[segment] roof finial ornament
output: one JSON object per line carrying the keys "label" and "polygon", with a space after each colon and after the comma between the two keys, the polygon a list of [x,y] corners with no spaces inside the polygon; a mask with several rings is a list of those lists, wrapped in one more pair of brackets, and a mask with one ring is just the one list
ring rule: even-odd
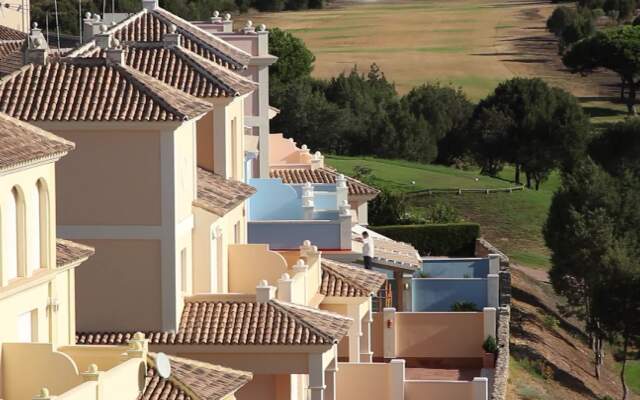
{"label": "roof finial ornament", "polygon": [[90,19],[92,16],[91,12],[86,12],[85,15],[85,19]]}
{"label": "roof finial ornament", "polygon": [[213,16],[214,18],[218,18],[220,14],[218,10],[216,10],[213,12]]}
{"label": "roof finial ornament", "polygon": [[265,32],[266,30],[266,26],[265,24],[262,24],[258,25],[258,29],[257,27],[258,32]]}
{"label": "roof finial ornament", "polygon": [[224,16],[224,20],[226,21],[230,21],[231,19],[231,15],[230,13],[226,13]]}

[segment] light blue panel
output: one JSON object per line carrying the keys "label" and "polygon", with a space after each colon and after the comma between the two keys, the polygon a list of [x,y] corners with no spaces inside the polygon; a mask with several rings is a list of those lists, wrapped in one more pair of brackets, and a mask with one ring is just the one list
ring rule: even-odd
{"label": "light blue panel", "polygon": [[323,192],[316,191],[314,194],[314,206],[316,209],[329,210],[337,210],[337,198],[335,192]]}
{"label": "light blue panel", "polygon": [[422,263],[422,271],[427,274],[429,278],[486,278],[489,273],[489,258],[449,258],[447,259],[425,259]]}
{"label": "light blue panel", "polygon": [[279,179],[250,179],[249,184],[257,189],[256,193],[250,199],[249,204],[250,208],[249,213],[250,218],[255,221],[266,220],[299,220],[303,218],[302,209],[302,200],[292,186],[285,184]]}
{"label": "light blue panel", "polygon": [[443,312],[450,311],[453,304],[462,301],[473,302],[480,310],[487,305],[487,279],[476,278],[462,279],[446,279],[423,278],[419,279],[412,279],[412,311],[416,312],[437,311]]}
{"label": "light blue panel", "polygon": [[334,221],[338,220],[340,214],[336,211],[328,210],[329,211],[324,210],[322,211],[314,211],[313,219],[316,220],[330,220]]}
{"label": "light blue panel", "polygon": [[302,244],[304,240],[309,240],[320,249],[328,250],[331,249],[340,249],[340,224],[336,223],[303,223],[281,222],[273,221],[275,222],[248,222],[248,239],[249,243],[265,243],[269,244],[271,249],[277,250],[290,249],[297,249]]}

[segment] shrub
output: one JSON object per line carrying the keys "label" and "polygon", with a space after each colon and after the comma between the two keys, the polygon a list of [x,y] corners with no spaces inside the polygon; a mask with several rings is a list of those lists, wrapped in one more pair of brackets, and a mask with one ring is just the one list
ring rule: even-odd
{"label": "shrub", "polygon": [[461,301],[454,303],[451,307],[451,311],[456,312],[474,312],[479,311],[479,310],[476,304],[472,302],[468,301]]}
{"label": "shrub", "polygon": [[480,236],[480,228],[478,224],[470,223],[456,223],[454,224],[401,225],[381,226],[376,226],[374,230],[379,233],[395,240],[409,243],[414,246],[421,255],[426,255],[458,257],[469,257],[474,255],[476,239]]}
{"label": "shrub", "polygon": [[559,325],[559,321],[558,320],[555,316],[546,314],[543,318],[543,324],[546,328],[550,330],[554,330]]}
{"label": "shrub", "polygon": [[461,222],[461,218],[455,208],[447,203],[441,202],[428,206],[425,210],[424,213],[424,218],[426,223],[435,224],[443,224],[456,223]]}
{"label": "shrub", "polygon": [[374,226],[381,225],[392,225],[402,223],[407,213],[407,206],[406,199],[403,193],[391,192],[383,189],[376,198],[369,202],[368,209],[368,215],[369,223]]}
{"label": "shrub", "polygon": [[488,336],[483,343],[482,347],[486,353],[491,353],[495,354],[498,350],[498,346],[496,340],[493,336]]}

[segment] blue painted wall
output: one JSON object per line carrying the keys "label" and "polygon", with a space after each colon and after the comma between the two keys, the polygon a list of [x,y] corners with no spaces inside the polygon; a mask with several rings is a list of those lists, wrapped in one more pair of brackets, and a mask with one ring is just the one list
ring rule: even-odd
{"label": "blue painted wall", "polygon": [[302,244],[304,240],[309,240],[320,249],[340,249],[340,224],[335,222],[294,223],[290,222],[248,222],[248,243],[268,243],[271,249],[297,249]]}
{"label": "blue painted wall", "polygon": [[412,311],[416,312],[437,311],[443,312],[450,311],[453,304],[460,301],[469,301],[474,303],[480,310],[487,305],[487,280],[479,278],[459,279],[443,279],[423,278],[421,279],[412,279]]}
{"label": "blue painted wall", "polygon": [[250,219],[255,221],[266,220],[299,220],[303,218],[302,207],[302,200],[296,191],[291,185],[283,184],[280,179],[250,179],[249,184],[258,190],[249,200],[249,215]]}
{"label": "blue painted wall", "polygon": [[434,259],[424,260],[422,264],[422,271],[427,274],[429,278],[486,278],[489,273],[489,258],[453,258],[451,259]]}

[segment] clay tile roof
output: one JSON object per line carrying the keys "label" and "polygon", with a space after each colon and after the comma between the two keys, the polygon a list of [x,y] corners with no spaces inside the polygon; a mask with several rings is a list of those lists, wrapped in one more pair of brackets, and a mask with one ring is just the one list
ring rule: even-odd
{"label": "clay tile roof", "polygon": [[160,378],[154,367],[155,354],[149,354],[149,360],[150,366],[147,371],[144,389],[137,400],[217,400],[222,399],[238,390],[252,379],[252,373],[235,370],[203,362],[172,356],[168,356],[171,363],[171,376],[167,379]]}
{"label": "clay tile roof", "polygon": [[[162,43],[152,42],[154,43],[135,43],[125,49],[126,64],[130,67],[161,81],[175,88],[197,97],[230,97],[242,95],[249,93],[257,88],[257,84],[218,64],[202,57],[190,51],[180,47],[165,48]],[[106,53],[98,48],[94,51],[84,55],[84,57],[97,58],[104,58]]]}
{"label": "clay tile roof", "polygon": [[374,243],[374,260],[390,266],[405,267],[414,270],[420,268],[421,260],[417,251],[414,247],[406,243],[372,236]]}
{"label": "clay tile roof", "polygon": [[[307,168],[277,168],[270,171],[271,178],[280,178],[284,183],[291,184],[303,184],[307,182],[321,184],[331,184],[335,183],[339,173],[334,170],[327,168],[318,168],[314,170]],[[376,189],[350,177],[345,176],[350,195],[360,195],[377,196],[380,191]]]}
{"label": "clay tile roof", "polygon": [[330,260],[323,259],[321,263],[322,267],[322,280],[320,289],[320,293],[326,296],[351,297],[366,297],[377,293],[386,280],[386,275],[381,273],[364,269],[364,268]]}
{"label": "clay tile roof", "polygon": [[59,268],[85,259],[91,256],[95,253],[94,248],[70,241],[58,238],[56,242],[56,263]]}
{"label": "clay tile roof", "polygon": [[127,66],[108,64],[104,59],[86,59],[74,58],[42,65],[29,64],[0,80],[0,111],[24,121],[166,121],[191,119],[210,110],[212,105],[171,87],[140,72]]}
{"label": "clay tile roof", "polygon": [[34,126],[0,113],[0,169],[4,169],[17,165],[52,157],[63,155],[76,147],[73,143]]}
{"label": "clay tile roof", "polygon": [[23,66],[23,50],[24,40],[13,40],[9,41],[0,41],[0,77],[11,73],[19,69]]}
{"label": "clay tile roof", "polygon": [[25,33],[21,31],[2,25],[0,25],[0,40],[4,41],[7,40],[21,40],[26,39],[28,35]]}
{"label": "clay tile roof", "polygon": [[[248,65],[251,55],[212,34],[161,8],[157,8],[151,11],[142,10],[109,29],[108,32],[125,44],[133,42],[161,42],[164,34],[168,33],[171,25],[175,25],[178,33],[182,36],[182,47],[201,56],[231,69],[241,69]],[[96,49],[93,41],[77,49],[72,55],[77,56]]]}
{"label": "clay tile roof", "polygon": [[[318,345],[338,343],[347,333],[353,320],[337,314],[308,307],[280,301],[274,299],[266,303],[247,301],[186,301],[177,333],[165,332],[145,332],[151,344],[160,344],[241,345]],[[125,344],[135,332],[117,333],[79,333],[76,338],[77,344]]]}
{"label": "clay tile roof", "polygon": [[223,216],[237,206],[256,192],[255,188],[251,186],[235,180],[230,180],[201,168],[198,168],[198,188],[197,199],[193,204],[207,210],[219,216]]}

